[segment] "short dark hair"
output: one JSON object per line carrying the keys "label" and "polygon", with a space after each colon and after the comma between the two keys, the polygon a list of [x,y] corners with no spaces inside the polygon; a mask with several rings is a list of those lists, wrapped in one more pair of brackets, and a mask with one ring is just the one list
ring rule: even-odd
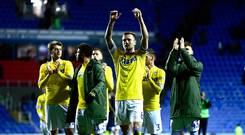
{"label": "short dark hair", "polygon": [[148,50],[147,48],[147,53],[151,55],[155,60],[156,58],[156,53],[153,49],[149,48]]}
{"label": "short dark hair", "polygon": [[86,57],[91,57],[93,50],[93,48],[91,47],[92,46],[85,43],[80,43],[82,44],[78,45],[78,49],[80,49],[80,54],[81,54]]}
{"label": "short dark hair", "polygon": [[185,47],[188,46],[192,47],[192,44],[190,42],[186,41],[184,43]]}
{"label": "short dark hair", "polygon": [[49,52],[51,52],[55,45],[61,46],[63,50],[63,44],[61,42],[57,40],[54,40],[48,43],[48,48]]}
{"label": "short dark hair", "polygon": [[92,49],[95,51],[100,51],[103,56],[103,53],[101,49],[96,47]]}
{"label": "short dark hair", "polygon": [[136,34],[133,32],[124,32],[123,35],[129,35],[127,34],[133,35],[133,36],[136,40]]}

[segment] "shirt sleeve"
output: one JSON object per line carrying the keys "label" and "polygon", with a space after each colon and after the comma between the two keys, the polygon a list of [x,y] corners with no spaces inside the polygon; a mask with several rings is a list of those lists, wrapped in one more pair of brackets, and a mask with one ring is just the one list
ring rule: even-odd
{"label": "shirt sleeve", "polygon": [[39,73],[38,86],[39,89],[43,89],[43,86],[47,80],[49,75],[47,70],[47,66],[46,63],[44,65],[43,63],[40,67]]}

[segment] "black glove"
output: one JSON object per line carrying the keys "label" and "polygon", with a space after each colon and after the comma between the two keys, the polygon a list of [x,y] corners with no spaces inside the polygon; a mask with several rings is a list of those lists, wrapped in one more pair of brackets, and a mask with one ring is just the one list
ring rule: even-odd
{"label": "black glove", "polygon": [[92,103],[95,97],[95,94],[92,92],[90,92],[86,97],[85,102],[86,100],[87,105],[88,104]]}

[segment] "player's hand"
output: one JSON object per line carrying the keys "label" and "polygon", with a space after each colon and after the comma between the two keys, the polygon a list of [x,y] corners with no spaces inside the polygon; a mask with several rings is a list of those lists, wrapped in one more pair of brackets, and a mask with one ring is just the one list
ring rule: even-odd
{"label": "player's hand", "polygon": [[181,49],[185,48],[184,42],[184,38],[182,37],[180,41],[180,47]]}
{"label": "player's hand", "polygon": [[147,65],[146,67],[146,78],[149,79],[150,74],[149,70],[150,72],[150,69]]}
{"label": "player's hand", "polygon": [[48,74],[53,74],[54,72],[51,68],[48,62],[47,63],[47,70]]}
{"label": "player's hand", "polygon": [[177,38],[175,38],[173,45],[173,49],[176,50],[180,49],[179,48],[179,43],[178,45],[179,39]]}
{"label": "player's hand", "polygon": [[112,21],[116,21],[118,18],[119,20],[119,18],[121,14],[121,12],[120,14],[117,10],[114,10],[110,11],[110,20]]}
{"label": "player's hand", "polygon": [[138,8],[134,8],[132,11],[137,20],[138,20],[142,17],[142,13],[141,12]]}
{"label": "player's hand", "polygon": [[105,69],[107,65],[105,62],[103,64],[102,62],[102,67],[105,72]]}
{"label": "player's hand", "polygon": [[55,73],[57,73],[59,70],[60,63],[61,62],[57,61],[55,63],[55,69],[52,71]]}
{"label": "player's hand", "polygon": [[92,103],[95,97],[95,94],[92,92],[91,92],[86,96],[85,100],[87,104],[88,104]]}

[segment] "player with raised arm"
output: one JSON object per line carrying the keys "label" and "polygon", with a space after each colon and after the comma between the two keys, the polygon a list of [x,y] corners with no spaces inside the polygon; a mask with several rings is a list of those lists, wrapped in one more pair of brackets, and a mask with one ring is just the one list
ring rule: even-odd
{"label": "player with raised arm", "polygon": [[178,38],[174,39],[173,48],[170,52],[166,64],[166,69],[173,77],[173,84],[171,92],[170,105],[170,117],[171,121],[170,123],[172,132],[171,135],[181,135],[183,131],[188,130],[190,133],[190,135],[198,135],[200,114],[201,108],[200,85],[200,80],[201,74],[203,70],[203,64],[199,61],[193,56],[194,52],[192,48],[192,44],[189,42],[185,42],[183,37],[179,40]]}
{"label": "player with raised arm", "polygon": [[131,32],[125,32],[122,37],[122,45],[124,50],[118,49],[115,43],[112,38],[112,33],[114,26],[115,22],[119,19],[120,13],[116,10],[110,11],[110,17],[108,25],[105,34],[105,40],[108,48],[113,60],[115,68],[117,80],[116,87],[115,107],[116,113],[116,122],[121,128],[124,135],[129,134],[133,131],[134,133],[139,135],[143,120],[143,103],[142,82],[145,71],[145,67],[146,51],[148,48],[148,38],[149,40],[148,32],[143,19],[141,11],[137,8],[132,10],[132,11],[140,26],[140,30],[142,35],[141,39],[140,48],[139,50],[135,50],[136,42],[136,37],[135,33]]}

